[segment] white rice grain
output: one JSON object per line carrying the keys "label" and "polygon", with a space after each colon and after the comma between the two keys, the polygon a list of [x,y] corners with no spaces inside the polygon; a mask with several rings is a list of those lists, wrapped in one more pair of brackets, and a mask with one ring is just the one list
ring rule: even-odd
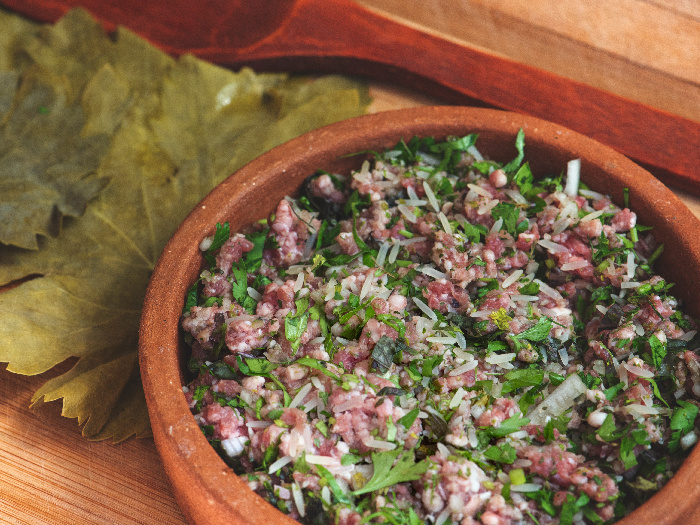
{"label": "white rice grain", "polygon": [[303,495],[301,489],[295,480],[291,487],[292,493],[295,505],[299,514],[302,518],[305,517],[305,505]]}
{"label": "white rice grain", "polygon": [[497,354],[491,353],[485,357],[485,362],[489,364],[499,364],[509,362],[513,360],[517,354],[511,353]]}
{"label": "white rice grain", "polygon": [[404,204],[400,204],[396,207],[402,215],[410,222],[412,223],[416,223],[417,219],[416,215]]}
{"label": "white rice grain", "polygon": [[293,461],[293,457],[287,455],[280,458],[271,464],[268,470],[268,474],[273,474],[280,470],[283,467]]}
{"label": "white rice grain", "polygon": [[418,269],[422,273],[436,279],[447,279],[448,275],[438,270],[431,266],[425,265]]}
{"label": "white rice grain", "polygon": [[363,443],[369,448],[374,448],[384,450],[391,450],[395,449],[397,445],[394,443],[386,441],[374,439],[375,438],[366,438]]}
{"label": "white rice grain", "polygon": [[[580,219],[581,223],[590,221],[598,218],[605,213],[605,210],[599,210],[589,213]],[[580,193],[584,193],[582,189]]]}
{"label": "white rice grain", "polygon": [[289,406],[290,408],[294,408],[300,405],[303,401],[306,396],[310,391],[312,387],[312,383],[306,383],[300,390],[291,402]]}
{"label": "white rice grain", "polygon": [[499,217],[495,222],[489,232],[489,234],[493,234],[499,232],[503,224],[503,218]]}
{"label": "white rice grain", "polygon": [[434,322],[437,322],[438,320],[437,316],[434,311],[427,306],[423,301],[416,297],[412,297],[414,304]]}
{"label": "white rice grain", "polygon": [[440,221],[443,228],[448,235],[453,235],[453,233],[451,225],[450,225],[448,220],[444,213],[441,210],[438,214],[438,217]]}
{"label": "white rice grain", "polygon": [[451,409],[455,408],[460,405],[460,404],[466,393],[466,392],[461,386],[455,393],[449,404],[449,408]]}
{"label": "white rice grain", "polygon": [[523,272],[523,270],[519,269],[512,273],[501,283],[501,287],[502,289],[506,289],[509,287],[514,283],[522,276]]}
{"label": "white rice grain", "polygon": [[423,187],[427,198],[430,205],[436,213],[440,211],[440,207],[438,202],[428,182],[423,180]]}
{"label": "white rice grain", "polygon": [[563,253],[568,252],[568,249],[562,245],[547,239],[541,239],[537,241],[537,244],[548,250],[551,253]]}
{"label": "white rice grain", "polygon": [[459,366],[455,368],[449,372],[448,376],[458,376],[475,369],[478,365],[478,361],[474,360]]}
{"label": "white rice grain", "polygon": [[338,459],[330,456],[316,455],[307,453],[305,456],[307,463],[320,465],[325,466],[337,466],[339,463]]}
{"label": "white rice grain", "polygon": [[400,243],[396,242],[392,247],[392,248],[389,253],[388,259],[387,259],[389,263],[394,263],[396,260],[401,247]]}
{"label": "white rice grain", "polygon": [[584,268],[588,266],[588,262],[584,260],[580,260],[578,261],[574,261],[565,263],[561,265],[561,271],[571,271]]}
{"label": "white rice grain", "polygon": [[381,243],[379,248],[376,260],[377,266],[382,267],[386,259],[387,254],[391,245],[385,241]]}
{"label": "white rice grain", "polygon": [[262,298],[262,296],[258,291],[251,287],[247,288],[248,295],[252,298],[257,301],[260,301]]}
{"label": "white rice grain", "polygon": [[481,187],[475,184],[471,183],[467,185],[469,189],[480,195],[488,198],[492,198],[492,196],[488,191]]}

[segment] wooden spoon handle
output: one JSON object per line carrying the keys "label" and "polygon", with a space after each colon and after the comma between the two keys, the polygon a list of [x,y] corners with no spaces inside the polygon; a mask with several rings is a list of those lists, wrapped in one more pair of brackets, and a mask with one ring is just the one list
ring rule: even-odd
{"label": "wooden spoon handle", "polygon": [[270,0],[263,2],[212,0],[203,3],[180,0],[153,2],[133,0],[1,0],[9,8],[43,21],[53,21],[77,4],[82,5],[110,28],[117,24],[126,26],[172,54],[191,53],[204,59],[235,68],[247,65],[261,71],[332,72],[363,75],[410,87],[450,103],[492,106],[531,115],[563,125],[610,146],[641,164],[666,183],[700,195],[700,123],[653,108],[568,79],[403,25],[346,0]]}

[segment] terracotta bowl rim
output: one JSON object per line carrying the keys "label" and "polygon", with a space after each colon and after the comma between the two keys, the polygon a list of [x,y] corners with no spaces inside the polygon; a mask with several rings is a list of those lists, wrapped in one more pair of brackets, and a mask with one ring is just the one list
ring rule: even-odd
{"label": "terracotta bowl rim", "polygon": [[[308,159],[350,152],[343,150],[350,134],[355,136],[349,142],[357,142],[357,134],[368,142],[386,140],[387,136],[410,138],[417,129],[423,135],[455,134],[454,129],[482,129],[514,135],[522,127],[526,131],[526,159],[529,144],[545,144],[571,159],[581,156],[583,180],[587,164],[603,170],[641,200],[664,224],[665,231],[678,241],[678,250],[684,257],[684,266],[700,274],[700,248],[692,242],[700,236],[700,222],[674,194],[650,174],[622,155],[592,139],[557,125],[536,118],[499,110],[453,106],[434,106],[387,111],[353,118],[320,128],[280,145],[247,164],[216,187],[198,204],[181,224],[162,252],[150,280],[144,304],[139,333],[140,369],[155,441],[178,502],[188,519],[194,523],[210,523],[221,520],[222,512],[231,522],[241,524],[298,523],[274,509],[242,484],[205,439],[189,410],[182,392],[178,323],[184,300],[184,292],[190,285],[185,275],[200,264],[197,246],[202,238],[213,233],[215,222],[223,222],[220,203],[236,192],[254,192],[257,183],[267,177],[285,177],[286,166]],[[618,523],[628,525],[635,522],[674,523],[687,518],[700,497],[700,449],[696,448],[670,482],[648,502]],[[619,193],[613,200],[621,201]]]}

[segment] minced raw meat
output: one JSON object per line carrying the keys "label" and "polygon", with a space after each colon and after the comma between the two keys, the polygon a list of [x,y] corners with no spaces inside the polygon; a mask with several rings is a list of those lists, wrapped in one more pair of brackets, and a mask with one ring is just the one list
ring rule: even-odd
{"label": "minced raw meat", "polygon": [[652,264],[663,250],[630,209],[582,186],[572,195],[563,175],[536,179],[522,160],[523,135],[516,142],[520,155],[507,165],[482,159],[472,135],[437,143],[430,138],[403,142],[349,174],[319,174],[306,181],[301,198],[283,198],[271,216],[246,232],[232,233],[225,224],[201,244],[208,266],[189,292],[181,325],[192,348],[192,380],[183,390],[197,423],[224,460],[259,494],[301,523],[493,524],[610,523],[628,514],[666,484],[696,441],[700,387],[697,323],[682,313],[665,280],[653,273]]}

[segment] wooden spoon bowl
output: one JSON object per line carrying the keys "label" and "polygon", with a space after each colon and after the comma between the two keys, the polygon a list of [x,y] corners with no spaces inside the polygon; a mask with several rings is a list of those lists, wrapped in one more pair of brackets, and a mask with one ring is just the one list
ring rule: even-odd
{"label": "wooden spoon bowl", "polygon": [[[156,444],[182,510],[193,523],[224,523],[258,525],[296,523],[254,494],[225,464],[209,444],[191,414],[182,391],[187,352],[180,339],[178,325],[188,287],[196,280],[203,260],[197,247],[203,238],[214,233],[216,223],[230,222],[232,232],[268,215],[282,197],[296,192],[304,178],[319,169],[342,172],[359,166],[363,156],[346,157],[352,152],[387,149],[400,140],[418,136],[442,137],[479,132],[479,151],[496,160],[509,160],[515,156],[514,137],[521,127],[526,133],[526,157],[535,173],[559,173],[572,158],[582,158],[582,179],[594,190],[611,195],[612,199],[621,204],[624,188],[629,188],[632,203],[641,223],[654,226],[656,237],[667,246],[658,269],[670,281],[680,283],[673,291],[686,303],[690,314],[699,316],[700,275],[700,224],[686,207],[661,183],[623,156],[575,132],[538,119],[496,110],[452,107],[436,107],[394,111],[356,118],[313,131],[278,147],[248,164],[214,189],[187,217],[165,248],[153,274],[146,297],[140,330],[140,367]],[[700,449],[696,449],[665,488],[621,523],[626,525],[641,524],[700,523]]]}

